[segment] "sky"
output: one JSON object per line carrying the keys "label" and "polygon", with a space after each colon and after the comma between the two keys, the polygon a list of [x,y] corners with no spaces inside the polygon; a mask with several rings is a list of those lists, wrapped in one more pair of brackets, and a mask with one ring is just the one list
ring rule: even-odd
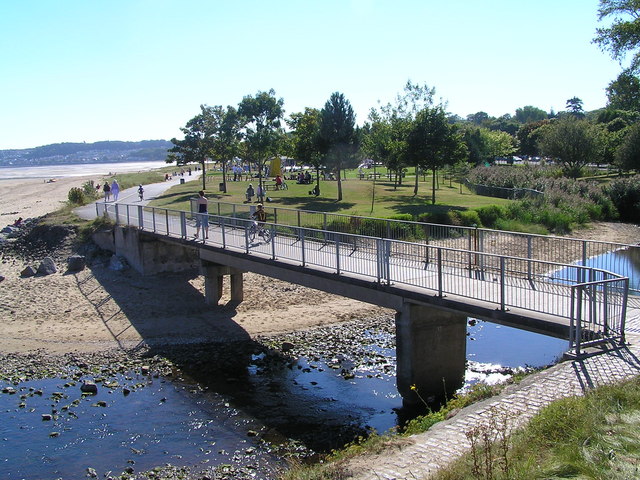
{"label": "sky", "polygon": [[464,116],[481,111],[497,117],[528,105],[555,112],[565,110],[568,98],[579,97],[586,111],[606,106],[606,86],[621,73],[621,66],[592,42],[597,27],[607,25],[597,20],[598,0],[457,0],[113,0],[107,1],[67,0],[0,1],[0,149],[29,148],[52,143],[183,138],[180,128],[200,112],[200,105],[237,106],[245,96],[272,89],[284,100],[285,116],[308,107],[322,108],[333,92],[342,92],[353,106],[359,126],[365,122],[371,109],[393,101],[408,81],[436,88],[436,97],[446,103],[448,113]]}

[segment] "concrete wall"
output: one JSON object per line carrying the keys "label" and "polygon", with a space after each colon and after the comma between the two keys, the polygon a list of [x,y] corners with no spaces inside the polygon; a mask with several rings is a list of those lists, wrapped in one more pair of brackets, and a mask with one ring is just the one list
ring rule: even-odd
{"label": "concrete wall", "polygon": [[132,268],[144,275],[151,275],[164,272],[177,272],[199,268],[200,264],[198,249],[193,246],[159,240],[154,235],[145,233],[133,227],[115,226],[112,231],[95,233],[93,237],[95,243],[102,248],[113,252],[117,255],[124,257]]}

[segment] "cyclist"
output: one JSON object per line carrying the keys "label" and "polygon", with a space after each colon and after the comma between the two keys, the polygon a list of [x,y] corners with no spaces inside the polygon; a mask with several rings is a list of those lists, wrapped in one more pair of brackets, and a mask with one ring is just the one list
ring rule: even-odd
{"label": "cyclist", "polygon": [[138,190],[138,194],[141,202],[143,199],[144,189],[142,185],[143,184],[139,184]]}
{"label": "cyclist", "polygon": [[259,235],[263,235],[264,231],[264,224],[267,218],[267,214],[263,207],[263,204],[259,203],[258,202],[256,211],[250,216],[257,221],[258,225],[258,229]]}

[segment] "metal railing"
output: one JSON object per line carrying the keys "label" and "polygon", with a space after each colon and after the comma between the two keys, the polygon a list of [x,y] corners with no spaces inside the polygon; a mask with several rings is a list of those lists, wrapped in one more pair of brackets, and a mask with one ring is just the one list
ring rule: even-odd
{"label": "metal railing", "polygon": [[[625,276],[630,276],[627,257],[640,258],[640,246],[621,243],[531,234],[480,228],[347,215],[322,212],[265,206],[273,223],[285,225],[390,239],[400,240],[479,252],[564,263],[575,263],[615,272]],[[209,211],[213,214],[235,218],[247,219],[255,206],[248,204],[238,204],[219,202],[209,202]],[[640,296],[640,279],[629,284],[630,293]],[[196,207],[192,200],[191,211],[196,211]],[[618,255],[604,255],[616,251]]]}
{"label": "metal railing", "polygon": [[[518,309],[550,315],[566,319],[570,327],[570,345],[578,354],[585,342],[612,340],[623,341],[628,285],[628,278],[597,268],[455,248],[276,223],[265,223],[271,234],[271,242],[250,241],[249,228],[254,222],[241,216],[209,215],[209,237],[205,244],[330,272],[390,284],[439,296],[452,295],[493,304],[498,310]],[[190,212],[122,204],[104,204],[101,214],[113,218],[117,224],[129,225],[159,234],[186,239],[192,236],[195,229],[192,223],[196,214]]]}

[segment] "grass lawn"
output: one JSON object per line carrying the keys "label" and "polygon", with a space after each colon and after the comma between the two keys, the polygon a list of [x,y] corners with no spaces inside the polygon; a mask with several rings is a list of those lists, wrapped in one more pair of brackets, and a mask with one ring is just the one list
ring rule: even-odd
{"label": "grass lawn", "polygon": [[[461,210],[495,204],[503,205],[508,204],[510,200],[475,195],[463,187],[461,194],[459,183],[440,182],[440,188],[436,190],[436,205],[431,205],[431,178],[427,175],[426,182],[420,177],[418,196],[413,197],[415,176],[408,176],[397,189],[386,177],[375,182],[368,180],[358,180],[356,171],[349,171],[347,179],[342,181],[343,193],[343,200],[337,203],[337,181],[320,181],[321,194],[318,198],[308,194],[314,185],[301,185],[291,180],[287,180],[288,189],[276,191],[268,190],[266,195],[272,200],[265,203],[265,207],[272,206],[376,217],[390,217],[400,214],[410,214],[414,216],[424,213],[455,209]],[[206,195],[210,200],[231,203],[244,203],[246,187],[252,182],[254,189],[258,186],[257,178],[252,181],[227,182],[227,193],[220,192],[219,185],[222,179],[220,171],[207,176]],[[173,187],[160,197],[152,202],[153,206],[180,210],[189,208],[189,199],[195,196],[202,187],[202,178]],[[372,198],[375,199],[372,210]],[[267,183],[273,183],[271,178]]]}

